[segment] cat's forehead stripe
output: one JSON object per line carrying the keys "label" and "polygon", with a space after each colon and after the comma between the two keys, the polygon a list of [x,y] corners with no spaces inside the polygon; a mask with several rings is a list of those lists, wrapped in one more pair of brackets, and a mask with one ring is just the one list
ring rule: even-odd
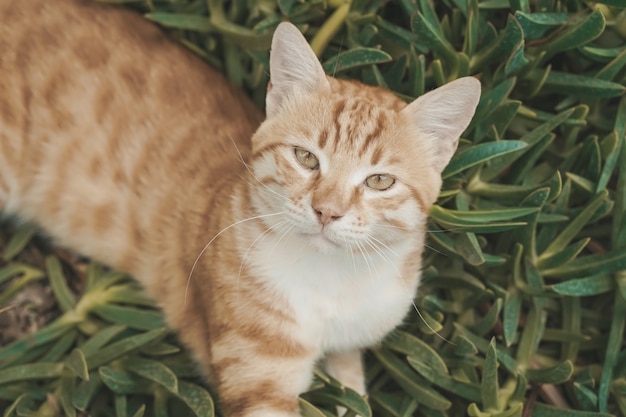
{"label": "cat's forehead stripe", "polygon": [[[377,117],[375,125],[373,130],[365,135],[362,146],[359,153],[359,157],[363,157],[370,146],[374,141],[382,132],[386,128],[387,122],[387,117],[384,113],[380,112]],[[377,148],[372,155],[372,159],[377,161],[371,163],[375,164],[379,160],[382,153],[382,148]],[[375,159],[374,155],[378,155]]]}
{"label": "cat's forehead stripe", "polygon": [[324,127],[321,132],[319,137],[318,142],[320,148],[324,148],[326,146],[328,139],[329,133],[327,128],[325,127]]}
{"label": "cat's forehead stripe", "polygon": [[[332,147],[333,152],[337,152],[342,148],[350,147],[360,158],[364,157],[371,147],[386,129],[389,125],[389,118],[384,110],[361,98],[339,98],[329,113],[332,124],[332,134],[328,130],[328,125],[322,129],[317,143],[322,149],[328,145]],[[373,152],[372,159],[375,163],[380,161],[383,149],[377,148]]]}
{"label": "cat's forehead stripe", "polygon": [[372,153],[370,161],[371,165],[377,165],[380,161],[382,157],[383,153],[383,148],[379,146],[377,147],[376,147]]}
{"label": "cat's forehead stripe", "polygon": [[333,150],[335,151],[337,150],[338,142],[337,138],[341,135],[341,127],[340,118],[344,111],[346,103],[346,100],[339,100],[335,105],[331,117],[333,121],[334,125],[334,131],[335,139],[333,143]]}

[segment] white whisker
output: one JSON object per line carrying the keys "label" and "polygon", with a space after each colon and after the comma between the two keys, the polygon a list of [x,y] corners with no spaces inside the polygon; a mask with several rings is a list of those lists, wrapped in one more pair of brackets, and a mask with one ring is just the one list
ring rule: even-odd
{"label": "white whisker", "polygon": [[[391,266],[395,267],[387,255],[369,239],[369,236],[368,239],[364,241],[369,247],[373,249],[373,250],[383,261]],[[396,272],[398,272],[397,269]]]}
{"label": "white whisker", "polygon": [[199,260],[203,255],[211,244],[220,236],[225,232],[230,229],[248,221],[255,220],[263,218],[276,216],[284,214],[282,211],[277,213],[273,213],[262,215],[255,216],[244,219],[237,221],[226,227],[219,232],[205,245],[196,258],[193,263],[191,269],[189,273],[185,290],[184,303],[186,303],[189,287],[191,280],[192,275],[196,267]]}
{"label": "white whisker", "polygon": [[[413,227],[404,227],[391,225],[377,224],[372,224],[372,227],[387,229],[390,229],[406,231],[412,231],[416,229]],[[443,233],[457,231],[463,231],[467,228],[448,228],[446,229],[439,229],[431,230],[429,229],[424,232],[428,233]]]}
{"label": "white whisker", "polygon": [[368,240],[370,240],[370,239],[374,241],[381,246],[386,249],[392,254],[397,257],[401,256],[386,244],[373,236],[369,235],[368,236]]}
{"label": "white whisker", "polygon": [[250,173],[252,176],[259,184],[263,186],[263,188],[258,187],[257,185],[249,181],[248,181],[243,175],[239,177],[249,185],[257,190],[280,197],[290,202],[292,201],[287,197],[272,189],[266,184],[262,182],[251,172]]}
{"label": "white whisker", "polygon": [[352,243],[346,238],[341,239],[345,245],[347,245],[349,253],[350,253],[352,261],[353,267],[354,275],[356,278],[357,272],[357,266]]}
{"label": "white whisker", "polygon": [[414,309],[420,318],[423,322],[433,333],[435,335],[442,340],[452,345],[456,346],[456,344],[438,333],[438,332],[431,327],[419,310],[417,306],[413,300],[411,305],[415,308]]}
{"label": "white whisker", "polygon": [[254,173],[244,159],[243,156],[239,150],[236,143],[231,135],[227,135],[233,144],[234,147],[237,152],[240,161],[253,178],[270,192],[288,201],[292,201],[289,198],[273,190],[259,179]]}
{"label": "white whisker", "polygon": [[429,249],[442,255],[446,256],[446,254],[442,252],[427,244],[424,244],[425,247]]}
{"label": "white whisker", "polygon": [[416,228],[410,227],[404,227],[391,225],[377,224],[373,223],[375,224],[370,225],[373,227],[382,228],[394,229],[396,230],[411,231],[415,229]]}
{"label": "white whisker", "polygon": [[280,222],[269,227],[258,236],[250,245],[247,249],[242,258],[239,269],[237,279],[237,288],[239,291],[239,285],[240,277],[249,254],[253,248],[263,241],[274,229],[279,228],[286,224],[288,220],[284,220]]}
{"label": "white whisker", "polygon": [[287,228],[283,231],[275,243],[272,249],[273,252],[275,249],[286,236],[290,233],[294,226],[292,225],[294,224],[289,224]]}
{"label": "white whisker", "polygon": [[[372,242],[372,238],[376,242],[381,244],[395,255],[400,256],[392,250],[388,246],[369,235],[366,243],[384,260],[393,267],[398,276],[403,283],[406,288],[410,288],[406,284],[402,275],[395,265],[384,251],[383,251]],[[438,337],[445,341],[454,345],[455,344],[442,336],[433,329],[425,319],[417,307],[414,301],[412,301],[412,305],[416,312],[420,318],[429,329]]]}
{"label": "white whisker", "polygon": [[370,275],[370,280],[373,285],[374,281],[374,277],[372,267],[371,259],[369,255],[360,242],[355,242],[355,243],[365,262]]}

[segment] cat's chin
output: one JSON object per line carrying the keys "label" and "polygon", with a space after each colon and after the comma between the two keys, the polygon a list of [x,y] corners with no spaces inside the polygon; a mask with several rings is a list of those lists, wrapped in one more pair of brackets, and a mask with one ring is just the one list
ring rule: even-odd
{"label": "cat's chin", "polygon": [[341,246],[336,243],[332,241],[322,233],[317,234],[309,235],[309,242],[312,248],[318,252],[327,253],[332,251],[336,251]]}

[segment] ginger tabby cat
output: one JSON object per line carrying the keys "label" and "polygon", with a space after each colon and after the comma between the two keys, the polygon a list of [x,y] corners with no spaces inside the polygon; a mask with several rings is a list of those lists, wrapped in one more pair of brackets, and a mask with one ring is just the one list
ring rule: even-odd
{"label": "ginger tabby cat", "polygon": [[82,0],[0,0],[0,209],[36,223],[58,243],[135,276],[162,308],[169,325],[176,330],[216,388],[226,416],[298,416],[297,396],[309,386],[314,365],[319,362],[339,381],[363,394],[365,389],[360,350],[376,343],[404,319],[418,287],[428,211],[437,198],[443,170],[456,149],[458,138],[473,117],[481,86],[474,78],[462,78],[406,104],[386,90],[326,76],[302,34],[289,22],[278,25],[272,43],[266,118],[239,92],[228,87],[226,79],[139,16],[127,11]]}

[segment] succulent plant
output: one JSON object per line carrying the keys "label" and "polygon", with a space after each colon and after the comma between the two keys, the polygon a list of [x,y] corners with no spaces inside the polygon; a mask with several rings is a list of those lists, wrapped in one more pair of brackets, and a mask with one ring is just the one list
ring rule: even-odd
{"label": "succulent plant", "polygon": [[[346,407],[348,416],[557,416],[574,417],[626,415],[626,156],[626,3],[622,0],[585,1],[573,0],[327,0],[107,0],[111,3],[125,3],[171,31],[172,35],[224,73],[262,106],[267,83],[268,51],[272,31],[281,20],[293,21],[306,34],[328,73],[388,88],[407,100],[463,75],[479,77],[484,89],[475,119],[462,137],[460,148],[444,172],[444,184],[438,203],[433,207],[422,288],[407,322],[367,354],[369,398],[364,399],[318,370],[310,391],[302,395],[301,408],[304,417],[332,416],[337,404]],[[59,260],[59,253],[33,260],[29,254],[42,243],[32,242],[33,226],[23,226],[10,232],[5,226],[0,269],[0,306],[13,306],[14,296],[34,282],[48,282],[59,309],[56,319],[33,333],[0,348],[0,404],[6,416],[83,416],[212,416],[215,412],[211,394],[199,379],[189,359],[163,327],[162,318],[129,277],[96,265]]]}

